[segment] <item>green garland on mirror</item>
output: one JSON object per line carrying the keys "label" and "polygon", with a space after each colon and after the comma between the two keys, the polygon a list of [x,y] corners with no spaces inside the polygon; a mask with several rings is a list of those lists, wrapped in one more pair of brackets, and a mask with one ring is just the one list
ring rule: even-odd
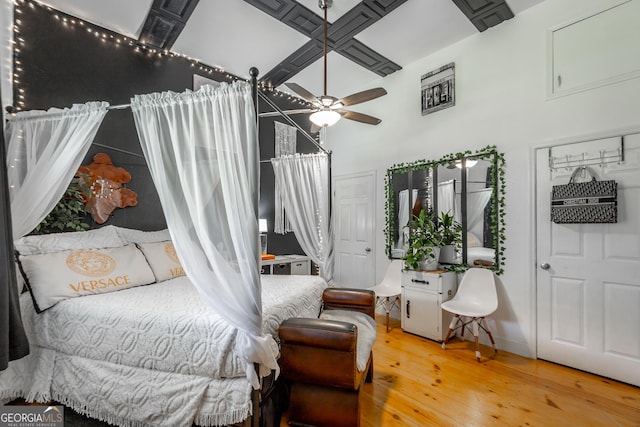
{"label": "green garland on mirror", "polygon": [[[395,214],[394,197],[391,179],[393,174],[407,173],[411,170],[420,170],[429,168],[436,164],[452,163],[465,157],[473,157],[477,159],[489,159],[494,156],[494,166],[491,170],[490,178],[498,190],[497,194],[493,195],[491,201],[491,230],[493,237],[494,248],[496,248],[496,262],[494,266],[487,267],[499,275],[503,273],[505,260],[504,249],[504,243],[506,239],[504,226],[506,185],[505,174],[505,160],[504,153],[498,152],[496,145],[489,145],[474,152],[467,150],[461,152],[447,154],[437,161],[419,160],[412,162],[395,164],[388,169],[385,178],[385,193],[386,199],[385,206],[386,210],[384,231],[386,238],[385,250],[388,257],[391,257],[391,249],[394,243],[391,233],[391,225],[396,221]],[[449,271],[466,272],[467,266],[460,264],[448,266]]]}

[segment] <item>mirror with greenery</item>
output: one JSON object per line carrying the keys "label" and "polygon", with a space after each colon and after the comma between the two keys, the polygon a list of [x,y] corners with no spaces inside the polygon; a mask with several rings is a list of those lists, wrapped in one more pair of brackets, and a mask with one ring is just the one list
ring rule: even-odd
{"label": "mirror with greenery", "polygon": [[481,266],[492,269],[498,274],[503,273],[504,259],[504,155],[496,150],[496,146],[488,146],[475,152],[468,151],[449,154],[437,160],[421,160],[414,162],[397,164],[388,169],[385,179],[386,207],[386,251],[389,258],[404,259],[407,268],[415,268],[416,263],[426,250],[418,248],[422,228],[417,228],[423,211],[425,221],[431,221],[433,229],[438,229],[443,233],[443,223],[447,231],[447,236],[450,246],[439,256],[440,268],[463,272],[469,266]]}

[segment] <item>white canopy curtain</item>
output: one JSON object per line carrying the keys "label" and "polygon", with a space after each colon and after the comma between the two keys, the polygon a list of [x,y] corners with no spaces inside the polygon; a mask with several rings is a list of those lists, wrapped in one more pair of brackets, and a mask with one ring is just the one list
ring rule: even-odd
{"label": "white canopy curtain", "polygon": [[482,227],[484,215],[484,209],[491,198],[492,192],[492,188],[488,188],[480,190],[474,191],[467,193],[467,230],[482,239],[483,232]]}
{"label": "white canopy curtain", "polygon": [[330,213],[330,196],[329,187],[330,179],[328,154],[298,154],[280,157],[271,159],[274,171],[276,184],[282,189],[283,202],[294,233],[302,249],[320,268],[321,275],[327,282],[331,283],[333,279],[334,267],[334,253],[333,230]]}
{"label": "white canopy curtain", "polygon": [[438,209],[439,213],[447,213],[453,216],[455,221],[461,222],[460,215],[460,209],[458,209],[456,205],[455,184],[455,180],[450,180],[438,183],[437,189],[438,193]]}
{"label": "white canopy curtain", "polygon": [[[410,219],[411,208],[409,208],[409,189],[399,191],[398,210],[398,238],[396,248],[403,249],[408,242],[409,233],[407,225],[408,226]],[[412,189],[411,204],[410,206],[413,207],[417,198],[418,193],[418,189]]]}
{"label": "white canopy curtain", "polygon": [[85,104],[77,104],[65,109],[52,108],[47,111],[31,111],[21,112],[10,118],[6,128],[8,181],[12,216],[13,238],[17,239],[29,233],[47,216],[63,195],[86,154],[107,112],[108,102],[90,102]]}
{"label": "white canopy curtain", "polygon": [[[283,155],[291,155],[296,153],[296,145],[297,129],[293,127],[277,121],[274,122],[275,132],[275,157],[279,157]],[[286,190],[276,182],[274,186],[274,202],[275,206],[274,223],[274,233],[283,234],[293,231],[290,221],[286,213],[283,201],[282,193]]]}
{"label": "white canopy curtain", "polygon": [[181,262],[189,278],[207,303],[233,326],[237,328],[240,348],[246,362],[246,375],[255,388],[259,388],[259,380],[252,363],[259,363],[262,368],[279,370],[277,363],[278,347],[273,338],[262,334],[261,284],[259,270],[259,241],[258,222],[253,205],[254,179],[258,169],[256,122],[250,84],[243,82],[237,82],[230,85],[225,83],[216,88],[205,84],[196,93],[189,90],[182,93],[166,92],[134,96],[131,105],[142,148],[161,202],[169,230]]}

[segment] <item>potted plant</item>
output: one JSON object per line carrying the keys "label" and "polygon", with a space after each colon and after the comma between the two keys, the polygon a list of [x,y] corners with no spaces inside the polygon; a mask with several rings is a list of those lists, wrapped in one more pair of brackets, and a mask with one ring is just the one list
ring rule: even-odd
{"label": "potted plant", "polygon": [[423,209],[418,216],[414,216],[409,225],[411,231],[410,233],[408,245],[409,246],[405,260],[405,268],[416,270],[433,270],[437,269],[440,252],[440,248],[443,246],[442,233],[434,215]]}
{"label": "potted plant", "polygon": [[452,264],[456,263],[457,253],[462,249],[462,224],[454,219],[454,217],[447,212],[442,212],[438,220],[438,229],[440,230],[442,237],[442,246],[439,260],[442,262]]}

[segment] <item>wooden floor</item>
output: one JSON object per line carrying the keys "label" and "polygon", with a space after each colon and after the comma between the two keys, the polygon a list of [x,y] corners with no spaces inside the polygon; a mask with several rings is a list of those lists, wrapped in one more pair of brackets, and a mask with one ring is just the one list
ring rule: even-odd
{"label": "wooden floor", "polygon": [[[378,336],[374,348],[374,379],[372,383],[366,383],[361,393],[361,426],[496,426],[640,426],[640,388],[547,362],[525,358],[501,351],[494,355],[490,347],[481,347],[483,358],[479,364],[475,358],[473,344],[453,338],[445,350],[441,350],[440,343],[402,332],[399,321],[392,321],[392,330],[387,334],[383,317],[378,317]],[[288,426],[286,414],[280,426]]]}

